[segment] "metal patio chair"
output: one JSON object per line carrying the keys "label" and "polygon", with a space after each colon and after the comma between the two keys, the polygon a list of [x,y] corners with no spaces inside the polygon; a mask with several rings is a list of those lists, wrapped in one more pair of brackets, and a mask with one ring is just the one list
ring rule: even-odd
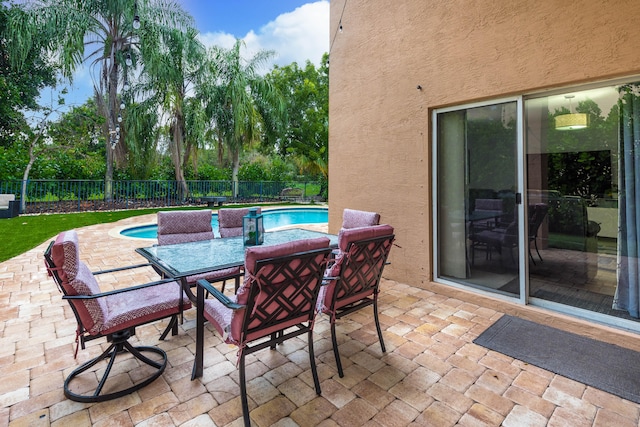
{"label": "metal patio chair", "polygon": [[340,378],[344,375],[339,353],[336,332],[336,321],[349,314],[372,305],[376,329],[382,352],[386,352],[378,315],[378,299],[380,279],[395,237],[393,227],[386,225],[375,225],[377,226],[364,227],[342,230],[339,236],[339,248],[332,265],[327,270],[325,274],[325,281],[318,297],[317,311],[328,314],[330,320],[333,350]]}
{"label": "metal patio chair", "polygon": [[[213,325],[225,342],[238,346],[239,377],[244,424],[249,427],[250,421],[245,372],[245,359],[247,355],[268,347],[275,349],[276,345],[305,333],[308,335],[308,352],[316,393],[321,393],[315,360],[312,334],[316,302],[330,250],[328,238],[300,240],[278,245],[249,247],[246,251],[245,262],[245,280],[235,296],[226,296],[204,280],[198,281],[197,303],[196,355],[193,368],[192,379],[203,376],[204,350],[204,334],[205,320]],[[209,292],[214,298],[205,299],[205,291]]]}
{"label": "metal patio chair", "polygon": [[[151,383],[163,373],[167,363],[167,355],[161,348],[150,346],[134,346],[128,341],[135,333],[136,327],[170,317],[169,323],[159,339],[164,340],[170,330],[173,335],[177,335],[177,316],[192,306],[180,284],[171,280],[163,280],[126,288],[102,292],[95,276],[104,273],[116,274],[120,271],[149,266],[144,264],[96,272],[92,273],[79,257],[77,233],[73,230],[60,233],[48,247],[44,255],[46,268],[71,306],[77,322],[75,356],[80,346],[84,350],[86,341],[106,337],[110,345],[102,354],[80,365],[64,380],[64,395],[72,400],[82,402],[99,402],[117,398],[133,392]],[[137,365],[136,370],[143,369],[124,381],[121,374],[110,378],[111,370],[119,356],[130,353]],[[108,361],[103,371],[94,367],[103,361]]]}

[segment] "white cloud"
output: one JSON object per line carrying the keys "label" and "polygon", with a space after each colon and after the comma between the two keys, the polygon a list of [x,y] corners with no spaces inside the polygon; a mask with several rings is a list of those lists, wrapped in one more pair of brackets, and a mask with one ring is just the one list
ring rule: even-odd
{"label": "white cloud", "polygon": [[[283,66],[295,62],[302,68],[308,59],[315,65],[319,65],[323,54],[329,50],[329,1],[323,0],[301,6],[291,12],[285,13],[258,29],[257,33],[253,30],[242,37],[246,45],[246,55],[251,56],[260,50],[272,50],[276,52],[273,63]],[[207,46],[216,45],[225,48],[231,48],[235,42],[236,37],[230,34],[217,32],[213,33],[200,33],[200,40]]]}

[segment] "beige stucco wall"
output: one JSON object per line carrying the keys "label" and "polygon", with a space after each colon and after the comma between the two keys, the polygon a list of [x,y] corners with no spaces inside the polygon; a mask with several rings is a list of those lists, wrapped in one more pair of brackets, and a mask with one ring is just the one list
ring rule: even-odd
{"label": "beige stucco wall", "polygon": [[342,210],[346,207],[380,212],[383,222],[395,226],[397,238],[385,276],[415,286],[431,280],[431,112],[434,108],[514,95],[528,94],[545,89],[640,74],[640,7],[637,0],[613,0],[578,2],[559,2],[555,0],[524,1],[342,0],[331,0],[330,62],[329,201],[329,228],[335,233],[340,227]]}

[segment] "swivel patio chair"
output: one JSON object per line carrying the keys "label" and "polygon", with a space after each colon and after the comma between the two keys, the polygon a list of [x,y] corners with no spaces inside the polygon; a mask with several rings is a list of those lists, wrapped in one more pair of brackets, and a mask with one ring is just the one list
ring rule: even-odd
{"label": "swivel patio chair", "polygon": [[[250,426],[250,421],[245,372],[245,356],[267,347],[273,348],[286,340],[307,333],[309,357],[316,393],[321,394],[320,385],[315,362],[312,333],[316,302],[330,250],[328,238],[323,237],[268,246],[256,246],[247,248],[245,258],[245,280],[235,296],[224,295],[205,281],[199,280],[197,292],[197,312],[196,347],[192,379],[203,376],[204,331],[205,319],[212,324],[226,343],[237,345],[242,409],[245,426]],[[209,292],[215,298],[205,299],[205,291]]]}
{"label": "swivel patio chair", "polygon": [[[79,257],[77,233],[73,230],[60,233],[48,247],[44,255],[46,267],[71,307],[77,321],[75,358],[80,347],[84,350],[86,341],[106,337],[110,345],[103,353],[79,366],[64,380],[64,395],[72,400],[82,402],[101,402],[129,394],[151,383],[163,373],[167,363],[167,355],[161,348],[150,346],[134,346],[128,341],[135,333],[136,327],[170,317],[169,324],[160,337],[162,341],[170,331],[177,335],[177,316],[192,306],[179,283],[171,280],[158,281],[132,287],[101,292],[95,276],[104,273],[116,274],[120,271],[149,266],[144,264],[92,273]],[[136,374],[132,376],[116,375],[109,377],[116,360],[120,360],[128,352],[133,358],[128,364],[136,363]],[[95,366],[102,361],[107,362],[105,368],[99,369]]]}
{"label": "swivel patio chair", "polygon": [[[212,227],[212,210],[190,210],[188,211],[161,211],[157,213],[158,229],[158,245],[164,245],[193,242],[213,239],[214,235]],[[222,282],[222,291],[224,292],[227,280],[234,280],[236,289],[238,288],[242,274],[241,267],[234,267],[185,277],[186,284],[192,287],[196,286],[196,282],[201,279],[207,280],[212,283],[218,282]]]}
{"label": "swivel patio chair", "polygon": [[336,332],[336,320],[365,307],[372,306],[376,329],[382,352],[386,352],[378,315],[378,299],[380,279],[395,237],[393,227],[386,225],[375,225],[377,226],[364,227],[342,230],[339,235],[339,250],[332,265],[327,270],[325,274],[325,282],[322,287],[318,299],[317,307],[318,311],[329,315],[333,348],[337,368],[340,378],[344,375],[339,353]]}
{"label": "swivel patio chair", "polygon": [[346,208],[343,212],[343,216],[342,229],[348,229],[352,228],[369,226],[378,225],[380,220],[380,216],[378,213],[351,209]]}
{"label": "swivel patio chair", "polygon": [[[249,213],[250,208],[226,208],[218,210],[219,235],[223,238],[241,236],[243,232],[243,217]],[[256,208],[258,214],[261,214],[261,207]]]}

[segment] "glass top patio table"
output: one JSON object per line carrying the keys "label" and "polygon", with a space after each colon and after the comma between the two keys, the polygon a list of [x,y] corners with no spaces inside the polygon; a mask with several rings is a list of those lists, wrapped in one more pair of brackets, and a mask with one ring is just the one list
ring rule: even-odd
{"label": "glass top patio table", "polygon": [[[218,238],[195,242],[139,248],[135,250],[168,276],[174,278],[179,278],[244,265],[245,249],[242,236],[226,238]],[[302,229],[288,229],[264,233],[264,242],[262,246],[279,244],[297,240],[325,237],[330,238],[330,246],[337,247],[339,236],[330,234]]]}

